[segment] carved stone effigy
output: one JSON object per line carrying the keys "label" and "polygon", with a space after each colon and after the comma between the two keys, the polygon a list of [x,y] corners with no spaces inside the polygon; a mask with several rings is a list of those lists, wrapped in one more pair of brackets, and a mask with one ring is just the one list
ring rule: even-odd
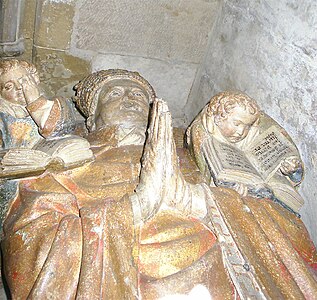
{"label": "carved stone effigy", "polygon": [[[200,170],[211,187],[214,197],[210,208],[212,224],[221,240],[227,267],[241,298],[302,298],[310,299],[315,297],[317,285],[315,280],[317,256],[316,250],[303,223],[299,218],[298,210],[302,203],[302,199],[295,188],[302,180],[303,168],[298,151],[288,135],[277,123],[260,110],[254,100],[241,92],[223,92],[213,97],[210,102],[195,119],[187,131],[187,141],[191,152]],[[255,177],[253,167],[259,172],[270,164],[272,169],[269,177],[265,177],[265,172],[262,173],[263,182],[249,181],[247,170]],[[236,181],[232,181],[230,170],[238,171],[239,176]],[[215,147],[220,144],[224,145],[221,152]],[[238,191],[242,196],[238,198],[233,190]],[[258,160],[249,157],[256,153]],[[254,165],[248,166],[248,157]],[[224,163],[220,167],[212,164]],[[284,189],[289,192],[283,193]]]}
{"label": "carved stone effigy", "polygon": [[21,147],[30,148],[38,142],[38,140],[44,137],[53,137],[69,133],[73,131],[76,123],[75,121],[73,108],[70,102],[62,98],[57,97],[50,101],[43,96],[39,88],[39,77],[35,66],[25,61],[20,61],[14,59],[10,60],[5,60],[0,62],[0,80],[1,90],[0,115],[1,149],[17,148]]}
{"label": "carved stone effigy", "polygon": [[[52,100],[46,99],[42,94],[39,88],[39,77],[35,66],[25,61],[21,61],[14,59],[0,61],[0,147],[2,150],[1,159],[8,149],[22,149],[25,151],[34,147],[38,142],[47,138],[51,138],[72,133],[76,130],[75,110],[71,102],[60,97],[56,97]],[[17,181],[3,181],[0,187],[0,193],[2,200],[0,206],[0,214],[1,226],[10,199],[16,193],[17,185]],[[0,177],[5,178],[6,176],[1,172]],[[26,157],[22,155],[21,159],[26,160]]]}
{"label": "carved stone effigy", "polygon": [[[171,168],[178,168],[172,135],[171,118],[164,102],[155,100],[152,110],[152,118],[147,146],[143,156],[143,165],[139,185],[140,160],[143,150],[148,119],[149,104],[156,97],[153,89],[139,74],[122,70],[99,71],[87,77],[77,87],[77,105],[86,117],[90,132],[87,136],[95,156],[95,161],[67,171],[48,171],[38,177],[20,179],[16,195],[10,202],[9,211],[4,224],[4,237],[2,243],[6,281],[14,298],[42,298],[48,296],[58,298],[89,298],[124,299],[135,298],[140,294],[143,298],[154,299],[164,295],[189,292],[198,283],[205,283],[217,295],[232,295],[232,287],[222,263],[221,251],[214,234],[199,221],[199,215],[206,216],[206,208],[203,201],[201,206],[197,201],[207,193],[208,188],[199,186],[192,192],[182,177],[178,180],[177,189],[167,189],[168,182],[175,172]],[[212,277],[213,266],[218,266],[218,277]],[[159,246],[162,260],[158,261],[155,255]],[[164,205],[172,208],[168,215],[163,209]],[[177,246],[181,251],[171,256]],[[191,280],[190,284],[185,280],[190,274]],[[172,193],[177,195],[172,203]],[[186,155],[182,161],[190,161]],[[202,264],[210,267],[201,268]],[[177,209],[183,213],[176,213]]]}
{"label": "carved stone effigy", "polygon": [[[94,156],[94,160],[69,169],[47,169],[42,175],[13,180],[16,184],[16,191],[7,199],[9,207],[4,224],[2,245],[5,277],[13,299],[35,298],[70,299],[155,299],[175,295],[190,295],[197,298],[203,294],[212,299],[257,298],[312,298],[317,289],[312,273],[316,268],[317,254],[303,224],[295,214],[269,199],[261,199],[242,195],[226,187],[209,187],[211,175],[201,169],[202,163],[209,163],[200,144],[211,136],[197,120],[189,130],[190,149],[202,173],[197,168],[187,149],[182,148],[182,131],[172,129],[170,113],[165,102],[157,98],[151,85],[137,73],[124,70],[103,70],[87,76],[76,87],[76,105],[86,118],[89,132],[86,136]],[[36,117],[42,109],[37,109],[33,115],[27,104],[23,102],[27,112],[41,132],[41,124]],[[32,103],[41,97],[44,107],[53,104],[37,94],[36,86],[31,85],[34,97]],[[57,117],[65,114],[51,114],[52,110],[46,110],[45,117],[54,125]],[[24,83],[23,94],[27,99],[29,82]],[[236,190],[242,193],[248,189],[241,184]],[[258,191],[254,196],[264,195]],[[299,167],[298,162],[294,160],[294,165]],[[284,173],[288,172],[286,162]]]}

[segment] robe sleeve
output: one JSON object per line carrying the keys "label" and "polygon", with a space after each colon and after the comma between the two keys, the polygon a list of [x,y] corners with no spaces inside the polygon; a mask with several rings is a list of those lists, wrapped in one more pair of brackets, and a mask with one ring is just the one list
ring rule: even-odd
{"label": "robe sleeve", "polygon": [[40,134],[45,138],[58,136],[70,133],[74,130],[75,126],[75,116],[74,107],[70,101],[60,97],[57,97],[52,100],[49,100],[42,96],[27,106],[27,109],[33,119],[37,125],[39,129]]}

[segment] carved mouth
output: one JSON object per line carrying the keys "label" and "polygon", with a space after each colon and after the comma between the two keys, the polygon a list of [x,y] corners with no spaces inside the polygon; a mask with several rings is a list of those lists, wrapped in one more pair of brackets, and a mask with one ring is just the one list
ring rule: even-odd
{"label": "carved mouth", "polygon": [[142,110],[143,109],[139,107],[134,105],[128,104],[123,104],[120,106],[120,110],[135,112],[141,112]]}
{"label": "carved mouth", "polygon": [[243,138],[242,134],[241,136],[233,136],[229,138],[230,141],[235,142],[241,141]]}

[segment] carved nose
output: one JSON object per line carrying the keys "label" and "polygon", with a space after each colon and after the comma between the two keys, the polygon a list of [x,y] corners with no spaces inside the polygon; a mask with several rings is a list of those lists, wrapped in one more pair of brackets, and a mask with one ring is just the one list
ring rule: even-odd
{"label": "carved nose", "polygon": [[18,90],[22,90],[22,86],[19,82],[15,82],[15,88]]}
{"label": "carved nose", "polygon": [[236,133],[240,136],[242,136],[244,131],[244,127],[240,126],[242,127],[238,127],[238,130],[237,128]]}
{"label": "carved nose", "polygon": [[128,97],[124,97],[123,102],[123,106],[126,108],[130,108],[134,106],[134,103],[131,101],[130,101]]}

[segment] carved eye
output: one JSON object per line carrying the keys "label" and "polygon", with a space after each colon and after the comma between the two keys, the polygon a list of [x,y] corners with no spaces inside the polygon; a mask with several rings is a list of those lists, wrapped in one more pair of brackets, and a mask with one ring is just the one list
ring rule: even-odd
{"label": "carved eye", "polygon": [[119,90],[114,90],[110,92],[110,96],[113,97],[117,97],[121,96],[121,91]]}
{"label": "carved eye", "polygon": [[132,94],[136,97],[142,97],[145,95],[141,92],[135,92]]}
{"label": "carved eye", "polygon": [[14,85],[11,83],[7,83],[5,84],[3,89],[7,91],[10,91],[13,87]]}

